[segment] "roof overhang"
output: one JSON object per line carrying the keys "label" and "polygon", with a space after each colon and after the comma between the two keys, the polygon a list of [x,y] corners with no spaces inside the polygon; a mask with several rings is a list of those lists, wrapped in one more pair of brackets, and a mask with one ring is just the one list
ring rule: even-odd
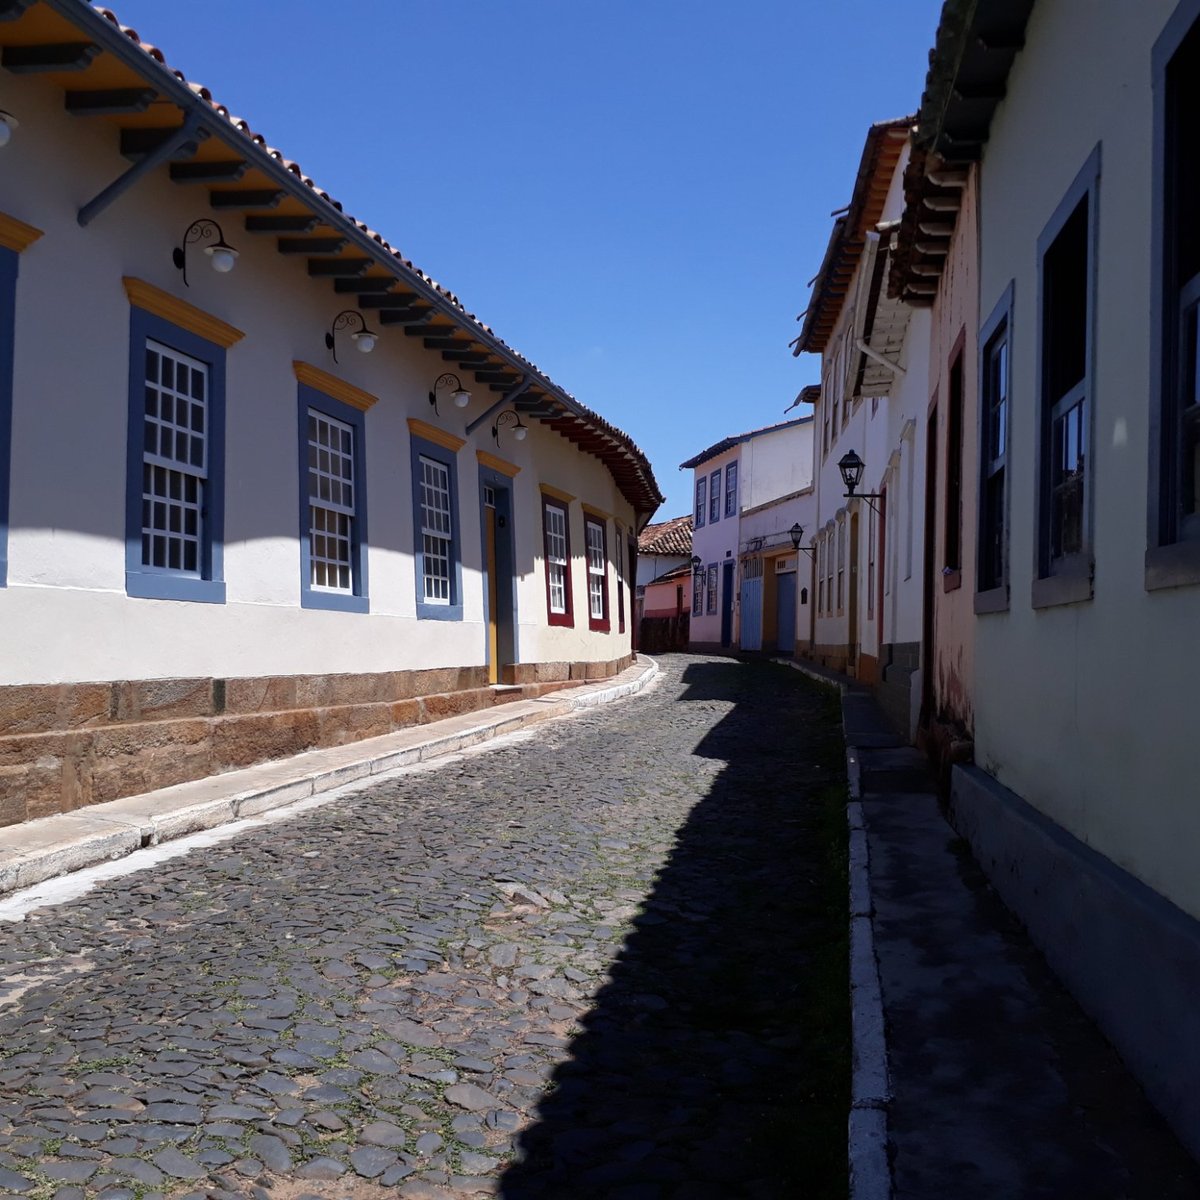
{"label": "roof overhang", "polygon": [[812,300],[805,314],[801,332],[793,344],[793,354],[823,351],[836,324],[867,241],[867,236],[880,221],[893,174],[911,134],[914,117],[908,116],[899,119],[876,123],[869,128],[850,204],[845,214],[836,220],[820,270],[814,281]]}
{"label": "roof overhang", "polygon": [[314,286],[329,286],[342,305],[356,304],[380,326],[413,338],[502,399],[521,389],[512,403],[524,416],[538,420],[605,464],[622,494],[643,518],[664,501],[647,458],[630,437],[569,395],[465,308],[460,299],[407,260],[379,234],[344,213],[340,205],[247,124],[212,99],[210,92],[167,66],[162,51],[143,42],[109,10],[93,8],[84,0],[0,0],[0,63],[12,73],[36,73],[63,89],[66,110],[81,119],[109,125],[130,167],[80,209],[80,224],[89,223],[151,171],[166,172],[177,185],[205,192],[212,215],[227,222],[240,221],[245,234],[273,240],[281,256],[305,258]]}
{"label": "roof overhang", "polygon": [[1004,96],[1013,61],[1024,45],[1025,28],[1035,0],[947,0],[943,6],[916,126],[913,152],[905,171],[905,209],[888,288],[889,295],[919,306],[933,303],[957,223],[960,200],[972,166],[982,155],[995,111]]}

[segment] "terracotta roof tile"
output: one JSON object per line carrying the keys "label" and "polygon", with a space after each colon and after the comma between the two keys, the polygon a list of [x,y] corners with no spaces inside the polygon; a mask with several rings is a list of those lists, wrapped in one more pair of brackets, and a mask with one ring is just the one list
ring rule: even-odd
{"label": "terracotta roof tile", "polygon": [[675,555],[690,555],[692,550],[692,517],[691,514],[647,526],[639,536],[638,545],[639,554],[668,556]]}

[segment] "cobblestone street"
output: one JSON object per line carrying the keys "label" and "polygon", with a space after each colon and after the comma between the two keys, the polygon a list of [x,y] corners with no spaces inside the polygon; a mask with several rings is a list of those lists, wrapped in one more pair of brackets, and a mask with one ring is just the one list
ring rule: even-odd
{"label": "cobblestone street", "polygon": [[793,672],[768,664],[674,656],[650,693],[542,727],[531,735],[392,777],[276,824],[102,884],[79,899],[0,926],[0,1194],[60,1200],[166,1197],[607,1197],[636,1200],[845,1195],[846,1057],[842,760],[836,700]]}

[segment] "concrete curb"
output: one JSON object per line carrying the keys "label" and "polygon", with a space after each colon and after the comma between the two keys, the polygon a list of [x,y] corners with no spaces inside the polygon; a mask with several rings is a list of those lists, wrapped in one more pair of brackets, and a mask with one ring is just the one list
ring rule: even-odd
{"label": "concrete curb", "polygon": [[640,654],[635,665],[611,680],[419,726],[388,735],[279,760],[0,829],[0,896],[133,853],[141,849],[274,810],[351,783],[459,751],[549,720],[630,696],[646,688],[661,672],[656,661]]}
{"label": "concrete curb", "polygon": [[[851,1048],[852,1052],[851,1104],[847,1127],[850,1200],[892,1200],[892,1182],[888,1151],[887,1113],[891,1097],[887,1061],[885,1021],[874,939],[868,843],[862,808],[861,764],[858,747],[846,744],[848,794],[847,819],[849,831],[848,864],[849,883]],[[789,659],[775,659],[818,683],[839,691],[843,701],[843,730],[845,736],[845,699],[849,690],[846,684]]]}

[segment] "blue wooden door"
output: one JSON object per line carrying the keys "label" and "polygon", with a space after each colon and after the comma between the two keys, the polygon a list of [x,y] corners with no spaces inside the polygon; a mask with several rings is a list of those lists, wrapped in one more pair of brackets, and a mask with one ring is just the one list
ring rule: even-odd
{"label": "blue wooden door", "polygon": [[733,561],[725,561],[722,565],[721,626],[721,647],[727,647],[731,645],[732,631],[734,565]]}
{"label": "blue wooden door", "polygon": [[778,574],[776,579],[777,589],[777,628],[778,632],[777,649],[780,654],[791,655],[794,651],[796,628],[796,588],[797,574],[793,572]]}
{"label": "blue wooden door", "polygon": [[757,651],[762,649],[763,614],[762,609],[763,585],[763,560],[759,558],[748,558],[743,564],[743,578],[741,587],[740,612],[740,646],[742,650]]}

